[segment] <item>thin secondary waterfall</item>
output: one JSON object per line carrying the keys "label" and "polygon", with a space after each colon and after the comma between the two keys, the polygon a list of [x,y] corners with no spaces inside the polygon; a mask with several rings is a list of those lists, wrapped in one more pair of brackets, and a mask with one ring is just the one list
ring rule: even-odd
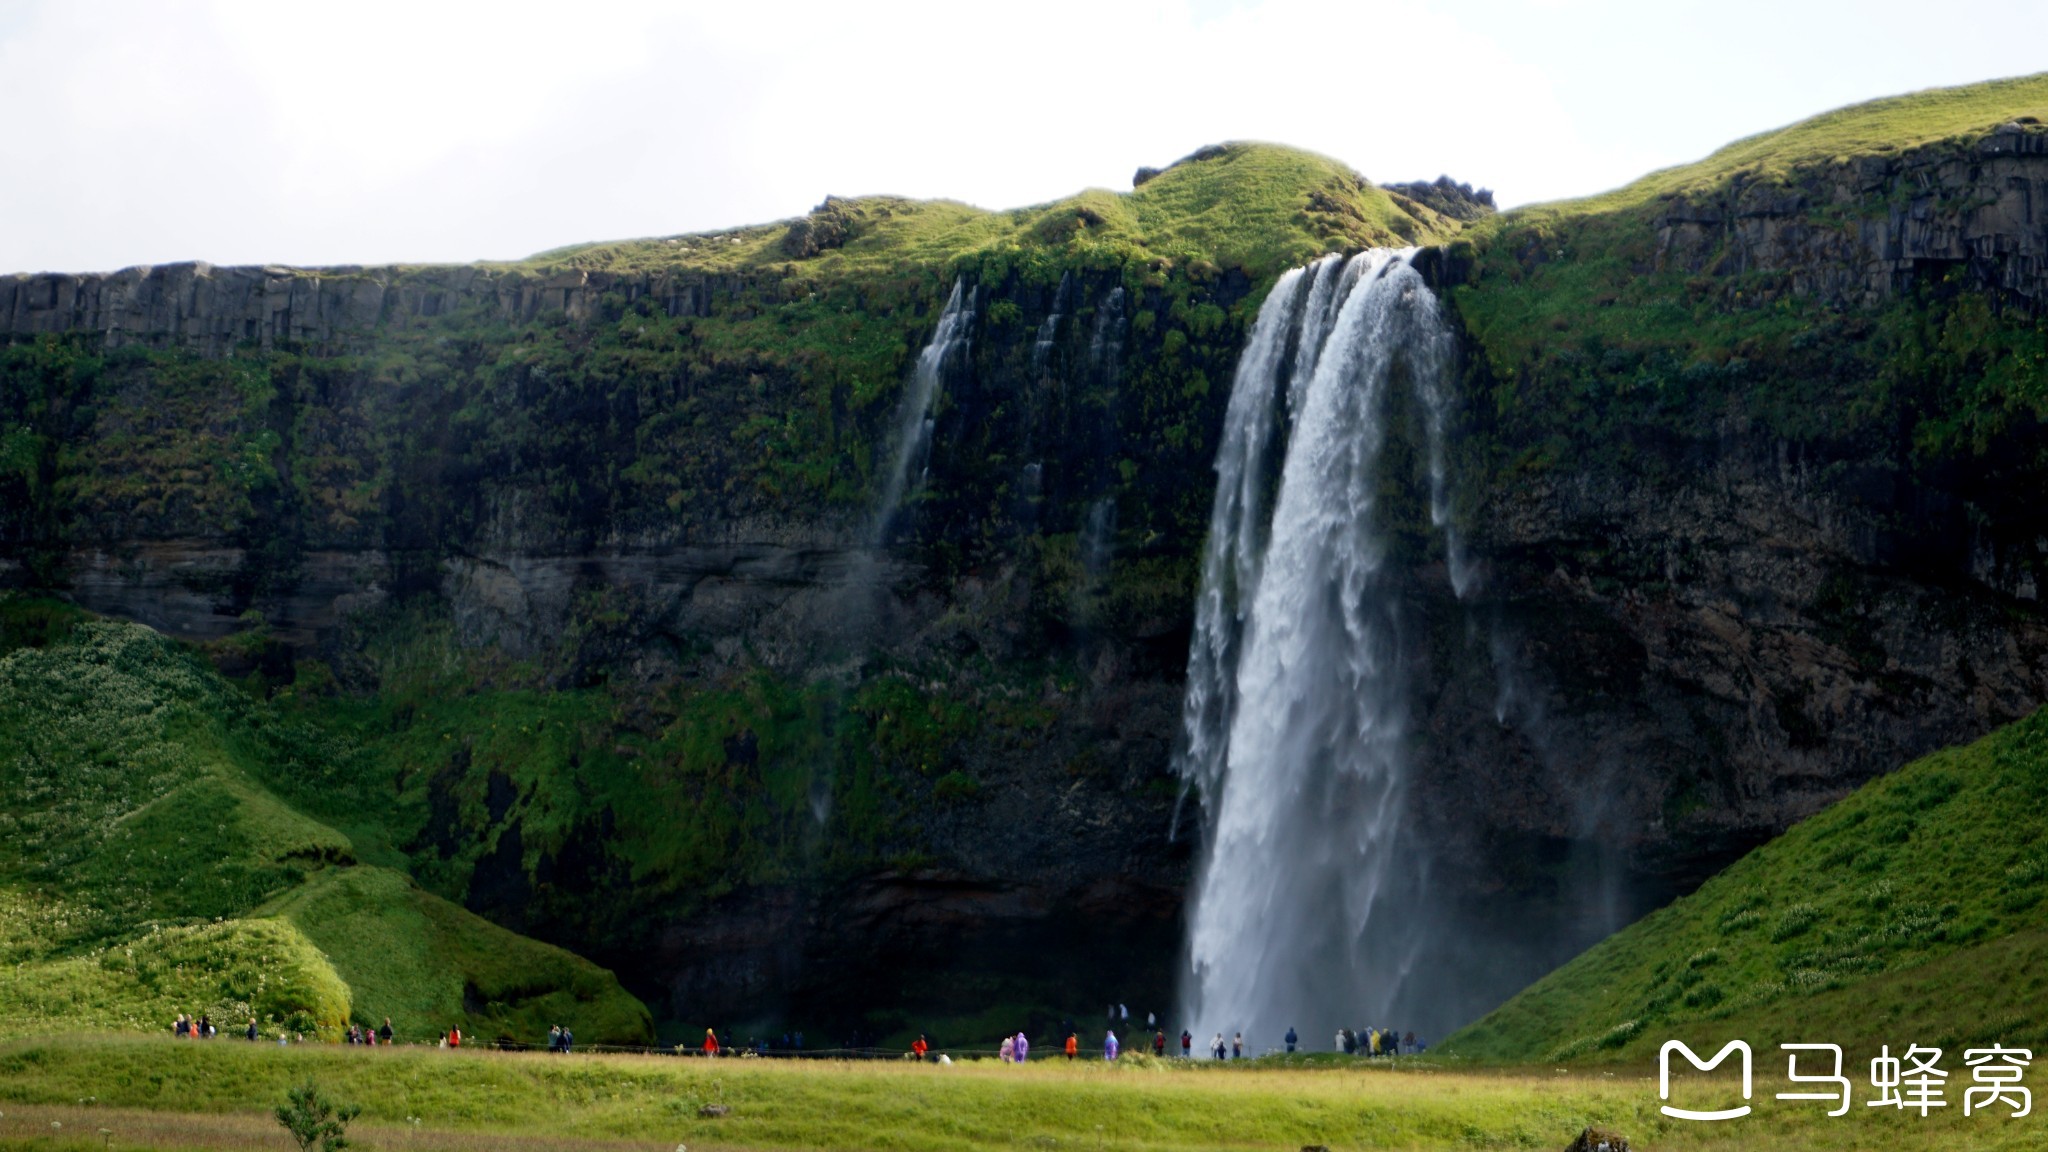
{"label": "thin secondary waterfall", "polygon": [[1454,590],[1463,592],[1466,565],[1449,533],[1447,426],[1452,343],[1431,293],[1402,251],[1375,250],[1344,261],[1331,257],[1282,275],[1260,310],[1234,380],[1217,460],[1218,479],[1192,643],[1178,767],[1201,797],[1208,820],[1182,987],[1182,1018],[1200,1034],[1239,1031],[1266,1044],[1290,1027],[1317,1034],[1339,1025],[1401,1025],[1404,981],[1429,932],[1432,914],[1420,863],[1401,844],[1410,688],[1403,652],[1402,572],[1389,562],[1381,457],[1395,398],[1411,400],[1427,448],[1429,520],[1443,541]]}
{"label": "thin secondary waterfall", "polygon": [[932,337],[919,356],[900,403],[890,463],[871,530],[873,543],[883,544],[902,503],[921,478],[931,445],[932,414],[947,367],[968,354],[977,292],[956,279]]}

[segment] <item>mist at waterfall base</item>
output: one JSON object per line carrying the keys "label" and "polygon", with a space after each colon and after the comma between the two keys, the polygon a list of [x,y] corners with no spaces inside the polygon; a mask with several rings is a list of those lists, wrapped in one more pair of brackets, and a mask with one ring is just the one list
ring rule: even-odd
{"label": "mist at waterfall base", "polygon": [[1282,275],[1261,308],[1234,379],[1216,462],[1218,482],[1202,570],[1176,765],[1201,803],[1201,850],[1179,995],[1180,1019],[1199,1035],[1242,1031],[1260,1048],[1291,1027],[1314,1039],[1346,1026],[1392,1028],[1437,1038],[1489,1009],[1582,946],[1626,922],[1606,859],[1565,860],[1556,898],[1522,918],[1512,898],[1475,898],[1470,884],[1444,883],[1471,845],[1450,805],[1421,806],[1418,704],[1445,634],[1463,637],[1464,658],[1491,659],[1502,686],[1496,723],[1541,722],[1540,712],[1514,704],[1516,669],[1502,657],[1512,646],[1472,600],[1478,585],[1450,512],[1455,340],[1408,251],[1374,250],[1345,260],[1333,256]]}

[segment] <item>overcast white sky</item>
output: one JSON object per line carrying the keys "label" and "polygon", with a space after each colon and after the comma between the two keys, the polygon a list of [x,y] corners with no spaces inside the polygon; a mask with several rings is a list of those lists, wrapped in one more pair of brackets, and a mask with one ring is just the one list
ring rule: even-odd
{"label": "overcast white sky", "polygon": [[1224,139],[1273,139],[1332,154],[1379,181],[1451,176],[1496,189],[1504,205],[1590,193],[1818,111],[1893,92],[2048,70],[2048,4],[2040,0],[1813,0],[1349,0],[1060,0],[802,4],[380,0],[0,0],[0,271],[101,269],[172,261],[338,263],[514,258],[565,243],[716,228],[797,215],[828,194],[895,193],[1010,208],[1092,186],[1127,189],[1131,172]]}

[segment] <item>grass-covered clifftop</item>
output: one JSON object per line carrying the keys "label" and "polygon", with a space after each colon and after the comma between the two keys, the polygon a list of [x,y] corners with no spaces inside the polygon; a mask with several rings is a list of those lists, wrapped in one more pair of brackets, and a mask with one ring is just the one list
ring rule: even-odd
{"label": "grass-covered clifftop", "polygon": [[916,201],[892,197],[830,198],[806,220],[703,234],[579,245],[544,252],[509,266],[542,272],[560,267],[610,271],[637,271],[673,267],[718,271],[777,269],[818,280],[916,267],[952,274],[977,272],[1000,263],[1078,255],[1093,262],[1138,263],[1159,270],[1192,263],[1240,270],[1262,279],[1328,252],[1374,246],[1442,242],[1461,231],[1463,224],[1407,196],[1378,187],[1338,161],[1282,145],[1236,142],[1207,148],[1151,176],[1128,193],[1095,188],[1048,204],[995,212],[948,201]]}
{"label": "grass-covered clifftop", "polygon": [[457,1024],[473,1034],[531,1041],[565,1020],[593,1040],[650,1040],[648,1014],[607,972],[558,949],[510,933],[421,890],[407,875],[360,861],[349,837],[283,803],[261,781],[266,776],[289,778],[330,753],[318,736],[224,681],[201,657],[138,625],[81,619],[60,605],[11,597],[0,602],[10,643],[0,659],[0,948],[0,1030],[16,1035],[89,1027],[161,1032],[176,1013],[209,1013],[222,1032],[237,1031],[254,1014],[269,1035],[281,1029],[332,1036],[349,1022],[393,1023],[407,1038],[423,1039]]}
{"label": "grass-covered clifftop", "polygon": [[[2038,430],[2048,411],[2040,368],[2048,351],[2039,236],[2023,192],[2048,132],[2048,74],[1915,93],[1854,105],[1733,143],[1698,162],[1655,172],[1614,192],[1523,208],[1480,222],[1450,246],[1462,283],[1451,294],[1475,350],[1475,382],[1488,393],[1479,421],[1510,430],[1518,460],[1496,459],[1493,466],[1656,461],[1638,447],[1662,437],[1709,438],[1736,421],[1789,440],[1831,443],[1852,451],[1899,446],[1931,471],[1978,459],[1995,471],[2043,469]],[[1986,486],[1970,496],[1998,503],[1998,490]]]}
{"label": "grass-covered clifftop", "polygon": [[2048,1041],[2048,779],[2048,714],[2038,713],[1973,744],[1930,756],[1872,783],[1735,863],[1699,889],[1609,938],[1447,1041],[1443,1048],[1463,1056],[1506,1062],[1645,1059],[1671,1038],[1700,1044],[1744,1037],[1760,1051],[1784,1042],[1830,1042],[1858,1051],[1917,1043],[1952,1049],[2000,1043],[2040,1050]]}

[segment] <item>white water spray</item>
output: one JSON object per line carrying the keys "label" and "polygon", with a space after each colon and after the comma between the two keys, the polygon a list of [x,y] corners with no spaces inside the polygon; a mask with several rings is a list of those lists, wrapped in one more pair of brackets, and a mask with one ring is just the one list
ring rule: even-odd
{"label": "white water spray", "polygon": [[[1205,849],[1190,915],[1189,966],[1183,977],[1182,1016],[1197,1032],[1241,1030],[1267,1043],[1291,1026],[1316,1033],[1336,1024],[1396,1024],[1407,972],[1428,936],[1432,914],[1421,866],[1401,845],[1410,685],[1405,664],[1400,579],[1387,565],[1380,457],[1394,388],[1410,389],[1428,445],[1430,521],[1444,538],[1454,591],[1463,592],[1468,568],[1449,534],[1449,463],[1444,443],[1452,340],[1408,252],[1377,250],[1341,262],[1333,257],[1283,275],[1262,307],[1234,381],[1217,462],[1218,480],[1191,650],[1179,769],[1199,791],[1208,817]],[[1282,439],[1285,445],[1269,522],[1264,508]]]}

